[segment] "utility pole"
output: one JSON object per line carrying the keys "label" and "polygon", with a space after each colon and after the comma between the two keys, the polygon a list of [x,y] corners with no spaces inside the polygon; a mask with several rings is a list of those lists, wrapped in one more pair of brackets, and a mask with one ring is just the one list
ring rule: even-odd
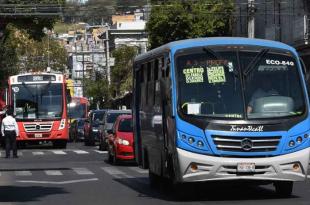
{"label": "utility pole", "polygon": [[107,27],[106,33],[105,31],[106,37],[105,41],[106,43],[106,63],[107,73],[108,83],[110,86],[111,82],[111,78],[110,73],[111,75],[110,66],[110,61],[109,54],[110,56],[109,52],[110,54],[109,49],[109,36],[108,34],[109,30],[109,26],[105,26]]}
{"label": "utility pole", "polygon": [[251,38],[255,38],[255,9],[256,11],[255,4],[255,0],[248,0],[248,37]]}

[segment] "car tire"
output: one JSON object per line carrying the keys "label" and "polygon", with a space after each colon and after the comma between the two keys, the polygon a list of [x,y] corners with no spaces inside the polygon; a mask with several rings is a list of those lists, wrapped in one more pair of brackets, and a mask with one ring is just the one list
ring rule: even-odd
{"label": "car tire", "polygon": [[112,156],[110,151],[108,148],[108,153],[107,158],[108,156],[108,161],[111,165],[113,161],[113,156]]}
{"label": "car tire", "polygon": [[113,165],[118,165],[119,163],[119,159],[117,159],[116,154],[114,151],[114,155],[112,157],[112,161]]}
{"label": "car tire", "polygon": [[277,194],[281,197],[290,197],[292,193],[293,189],[293,182],[289,181],[281,181],[277,182],[274,182],[274,186]]}

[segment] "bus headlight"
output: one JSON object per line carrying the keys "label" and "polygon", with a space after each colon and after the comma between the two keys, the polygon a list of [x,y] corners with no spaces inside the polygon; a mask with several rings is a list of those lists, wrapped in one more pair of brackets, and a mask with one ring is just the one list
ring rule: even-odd
{"label": "bus headlight", "polygon": [[202,139],[204,138],[198,136],[186,134],[182,132],[179,131],[178,134],[178,136],[180,140],[181,141],[192,147],[200,150],[201,151],[205,151],[209,150],[209,149],[206,142]]}
{"label": "bus headlight", "polygon": [[66,119],[62,119],[60,123],[59,129],[57,130],[61,130],[65,128],[66,123]]}

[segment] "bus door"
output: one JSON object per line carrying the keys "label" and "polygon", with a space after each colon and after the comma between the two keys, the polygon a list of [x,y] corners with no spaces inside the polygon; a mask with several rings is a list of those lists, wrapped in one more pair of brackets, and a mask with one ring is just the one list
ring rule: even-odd
{"label": "bus door", "polygon": [[162,154],[163,163],[163,167],[165,167],[163,174],[164,176],[168,176],[170,174],[167,172],[168,160],[170,159],[169,154],[169,150],[172,150],[173,146],[173,141],[172,141],[174,136],[173,132],[175,129],[175,122],[173,117],[172,104],[172,82],[170,76],[171,76],[170,63],[169,57],[165,57],[164,60],[164,65],[162,68],[162,74],[160,90],[161,90],[162,115],[162,130],[164,146],[164,151]]}
{"label": "bus door", "polygon": [[134,78],[133,101],[133,105],[136,107],[133,107],[134,116],[133,121],[135,143],[134,145],[134,149],[136,161],[138,165],[142,165],[142,168],[147,168],[145,164],[142,160],[142,149],[141,140],[140,129],[141,121],[140,123],[142,112],[140,111],[141,107],[141,86],[140,84],[143,79],[143,74],[142,69],[138,69],[136,63],[134,66]]}

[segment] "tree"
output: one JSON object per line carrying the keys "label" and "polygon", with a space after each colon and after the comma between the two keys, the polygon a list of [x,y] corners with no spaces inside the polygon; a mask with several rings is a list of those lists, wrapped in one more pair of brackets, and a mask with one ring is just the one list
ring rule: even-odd
{"label": "tree", "polygon": [[161,4],[157,4],[152,7],[150,18],[146,26],[149,37],[150,48],[152,49],[172,41],[200,37],[223,36],[227,36],[231,35],[231,18],[234,6],[232,0],[225,0],[221,1],[215,0],[205,0],[189,1],[173,0]]}
{"label": "tree", "polygon": [[[42,28],[52,29],[54,24],[59,17],[40,18],[27,16],[22,16],[18,18],[7,16],[2,27],[4,27],[3,34],[0,38],[0,85],[10,75],[18,73],[21,69],[28,70],[31,68],[36,68],[37,70],[41,70],[47,67],[47,51],[46,47],[47,43],[47,37]],[[63,70],[67,60],[65,52],[57,42],[57,44],[51,39],[50,46],[50,55],[53,68],[60,68],[56,70]],[[62,6],[66,0],[7,0],[4,2],[8,4],[29,5],[57,5]]]}
{"label": "tree", "polygon": [[19,72],[24,71],[43,71],[47,68],[48,64],[48,54],[49,52],[50,66],[52,70],[59,71],[63,72],[67,65],[67,54],[65,48],[56,41],[51,39],[47,36],[38,41],[31,38],[27,31],[23,29],[19,29],[16,25],[12,24],[8,24],[5,30],[4,37],[0,42],[0,64],[1,74],[0,81],[3,82],[9,75],[13,75]]}
{"label": "tree", "polygon": [[132,90],[132,66],[134,57],[138,54],[137,48],[128,46],[122,46],[114,50],[112,54],[115,59],[115,65],[112,69],[111,74],[111,86],[110,91],[112,96],[115,97],[119,97]]}
{"label": "tree", "polygon": [[94,81],[90,79],[85,81],[85,88],[86,96],[91,97],[92,97],[91,107],[94,108],[98,105],[100,106],[98,107],[104,108],[109,107],[110,98],[109,87],[107,79],[99,75],[97,75],[97,79],[98,80]]}

